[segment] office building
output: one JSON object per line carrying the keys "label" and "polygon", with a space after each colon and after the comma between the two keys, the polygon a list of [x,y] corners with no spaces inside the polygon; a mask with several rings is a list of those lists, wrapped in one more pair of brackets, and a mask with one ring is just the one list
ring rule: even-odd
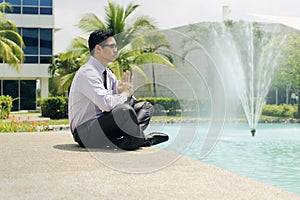
{"label": "office building", "polygon": [[13,110],[36,110],[37,105],[36,101],[38,93],[40,93],[40,97],[43,98],[48,97],[48,81],[50,77],[48,70],[49,65],[50,65],[54,47],[53,48],[54,40],[54,25],[53,4],[53,0],[0,0],[0,3],[5,2],[10,3],[13,8],[12,12],[6,13],[6,18],[14,22],[18,28],[19,32],[23,39],[25,44],[24,52],[25,56],[25,61],[20,68],[20,72],[18,72],[11,66],[4,63],[0,63],[0,81],[1,85],[0,90],[0,95],[9,95],[16,99],[13,103]]}

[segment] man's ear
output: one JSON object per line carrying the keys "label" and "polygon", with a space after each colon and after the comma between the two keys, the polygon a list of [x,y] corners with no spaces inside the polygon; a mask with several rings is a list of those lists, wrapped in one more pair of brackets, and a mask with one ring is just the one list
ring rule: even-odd
{"label": "man's ear", "polygon": [[102,47],[99,45],[97,45],[98,51],[102,51]]}

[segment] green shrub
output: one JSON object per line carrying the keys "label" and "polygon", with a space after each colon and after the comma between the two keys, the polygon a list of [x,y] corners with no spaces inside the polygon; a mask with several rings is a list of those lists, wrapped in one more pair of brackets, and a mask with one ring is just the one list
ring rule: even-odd
{"label": "green shrub", "polygon": [[179,114],[180,113],[179,108],[180,110],[180,105],[178,100],[174,98],[170,98],[154,97],[146,97],[144,98],[138,98],[137,101],[138,102],[146,101],[149,102],[153,105],[158,105],[162,107],[161,110],[156,110],[156,113],[153,115],[161,115],[164,113],[165,113],[169,116],[174,116]]}
{"label": "green shrub", "polygon": [[13,101],[12,97],[11,97],[7,95],[6,96],[2,95],[1,97],[0,95],[0,119],[6,119],[8,118],[12,107],[12,103]]}
{"label": "green shrub", "polygon": [[50,117],[52,119],[56,119],[67,118],[68,116],[68,99],[64,97],[50,97],[42,99],[41,104],[41,108],[42,116],[46,117]]}
{"label": "green shrub", "polygon": [[153,106],[157,105],[161,106],[161,110],[155,110],[155,111],[154,115],[159,115],[166,114],[169,116],[174,116],[179,115],[183,113],[190,116],[197,115],[201,112],[201,116],[205,116],[210,114],[210,106],[209,101],[202,99],[200,100],[190,99],[181,100],[174,98],[150,97],[146,97],[144,98],[139,98],[138,97],[137,102],[146,101],[150,102]]}
{"label": "green shrub", "polygon": [[296,105],[292,106],[294,105],[280,104],[282,105],[265,105],[262,110],[262,115],[278,117],[290,117],[292,118],[296,116],[297,114],[297,107]]}

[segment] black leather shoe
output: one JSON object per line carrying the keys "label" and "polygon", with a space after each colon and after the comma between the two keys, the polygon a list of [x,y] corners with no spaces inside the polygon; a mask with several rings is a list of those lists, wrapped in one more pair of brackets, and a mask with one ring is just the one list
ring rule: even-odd
{"label": "black leather shoe", "polygon": [[145,136],[145,144],[143,146],[149,147],[150,146],[158,144],[169,140],[169,136],[167,134],[158,132],[153,132]]}

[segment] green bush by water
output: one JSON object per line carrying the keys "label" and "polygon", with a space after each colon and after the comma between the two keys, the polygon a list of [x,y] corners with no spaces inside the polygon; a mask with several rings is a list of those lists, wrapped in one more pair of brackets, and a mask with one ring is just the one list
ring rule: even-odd
{"label": "green bush by water", "polygon": [[278,117],[287,118],[295,118],[297,115],[297,105],[294,105],[282,104],[280,105],[266,105],[264,106],[262,111],[262,115]]}
{"label": "green bush by water", "polygon": [[42,99],[41,104],[41,108],[42,116],[45,117],[50,117],[50,119],[58,119],[67,118],[68,116],[68,99],[64,97],[50,97]]}

